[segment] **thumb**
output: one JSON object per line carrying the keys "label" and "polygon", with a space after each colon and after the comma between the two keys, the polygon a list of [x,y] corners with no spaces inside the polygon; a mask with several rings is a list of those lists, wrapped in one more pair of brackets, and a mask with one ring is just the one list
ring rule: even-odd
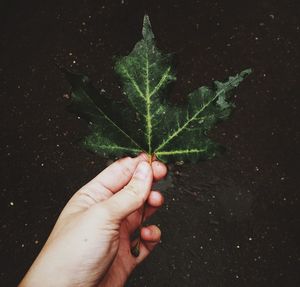
{"label": "thumb", "polygon": [[153,178],[152,169],[148,162],[142,160],[138,165],[129,183],[121,190],[108,199],[104,204],[107,209],[109,214],[112,215],[112,219],[115,220],[120,221],[127,217],[130,214],[142,206],[147,199],[149,195],[151,189],[152,183]]}

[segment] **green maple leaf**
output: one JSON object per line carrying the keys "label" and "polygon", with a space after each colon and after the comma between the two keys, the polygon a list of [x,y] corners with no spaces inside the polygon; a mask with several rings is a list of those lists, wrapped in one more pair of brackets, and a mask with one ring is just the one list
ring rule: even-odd
{"label": "green maple leaf", "polygon": [[192,92],[187,96],[188,100],[186,106],[178,107],[170,104],[163,95],[168,84],[176,80],[171,64],[171,56],[160,52],[156,47],[154,37],[148,15],[145,15],[143,25],[143,39],[139,41],[129,55],[116,61],[115,70],[119,75],[123,83],[123,99],[117,101],[96,90],[92,85],[89,79],[85,76],[65,70],[66,75],[72,86],[72,108],[80,117],[84,118],[89,122],[92,131],[90,136],[85,139],[84,144],[88,149],[105,156],[135,155],[145,150],[150,156],[154,155],[161,161],[195,160],[214,157],[219,152],[219,146],[208,138],[207,133],[218,121],[226,119],[229,115],[234,105],[230,100],[228,93],[237,86],[245,77],[251,73],[251,69],[247,69],[223,82],[215,81],[213,87],[201,87]]}

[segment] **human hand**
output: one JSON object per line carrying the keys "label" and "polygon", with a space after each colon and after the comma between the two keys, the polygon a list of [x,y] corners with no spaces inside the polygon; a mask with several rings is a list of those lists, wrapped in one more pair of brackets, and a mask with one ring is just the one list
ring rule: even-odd
{"label": "human hand", "polygon": [[142,209],[146,200],[145,219],[152,215],[163,202],[163,197],[158,191],[151,191],[153,179],[158,180],[164,177],[167,172],[165,165],[157,161],[152,162],[151,167],[144,153],[135,158],[124,158],[113,163],[87,184],[74,194],[61,213],[54,228],[41,252],[20,284],[20,287],[51,286],[59,287],[76,286],[109,286],[114,287],[123,286],[132,270],[148,255],[160,240],[161,232],[157,226],[153,225],[141,228],[141,235],[140,256],[134,257],[130,250],[133,244],[130,240],[130,236],[140,225],[142,218]]}

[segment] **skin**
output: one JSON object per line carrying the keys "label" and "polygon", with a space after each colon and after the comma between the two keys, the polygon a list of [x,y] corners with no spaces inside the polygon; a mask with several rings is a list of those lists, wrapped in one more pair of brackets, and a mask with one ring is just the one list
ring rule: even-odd
{"label": "skin", "polygon": [[67,204],[60,215],[45,245],[18,287],[53,286],[57,287],[80,286],[102,286],[123,286],[133,269],[147,257],[160,240],[161,232],[157,226],[153,225],[141,228],[141,237],[140,254],[137,258],[131,255],[130,248],[135,243],[130,241],[130,237],[139,226],[143,207],[146,202],[145,219],[152,215],[163,203],[163,197],[159,192],[151,190],[153,180],[160,180],[167,174],[166,166],[159,161],[155,161],[149,164],[145,153],[133,158],[129,157],[116,161],[78,191],[74,195]]}

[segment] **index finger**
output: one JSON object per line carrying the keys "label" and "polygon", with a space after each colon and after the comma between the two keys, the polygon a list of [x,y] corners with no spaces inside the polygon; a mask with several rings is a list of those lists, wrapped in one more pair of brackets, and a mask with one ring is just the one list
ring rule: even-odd
{"label": "index finger", "polygon": [[[84,187],[82,190],[90,196],[97,202],[107,199],[127,185],[131,179],[136,168],[140,161],[148,161],[148,157],[146,153],[141,153],[140,155],[134,158],[128,157],[123,158],[116,161],[109,166],[88,183]],[[167,173],[167,169],[165,165],[156,160],[152,162],[152,167],[154,180],[159,180],[163,178]]]}
{"label": "index finger", "polygon": [[116,161],[109,166],[93,179],[90,183],[98,183],[104,188],[112,193],[114,193],[118,191],[128,184],[128,183],[132,177],[135,170],[139,162],[145,160],[145,155],[141,154],[135,158],[127,157],[123,158]]}

